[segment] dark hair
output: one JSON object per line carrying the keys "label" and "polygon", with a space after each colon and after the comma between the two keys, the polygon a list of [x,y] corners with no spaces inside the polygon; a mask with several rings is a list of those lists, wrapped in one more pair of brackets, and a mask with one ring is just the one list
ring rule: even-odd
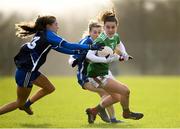
{"label": "dark hair", "polygon": [[15,24],[15,27],[17,30],[16,34],[18,37],[25,38],[37,32],[38,31],[42,31],[46,29],[46,25],[50,24],[48,25],[50,25],[56,21],[56,17],[52,16],[38,16],[38,17],[35,22],[30,22],[32,23],[25,22],[17,24]]}
{"label": "dark hair", "polygon": [[115,13],[115,9],[111,9],[113,10],[110,10],[103,12],[100,16],[99,20],[105,24],[107,22],[116,22],[114,23],[118,24],[118,21]]}

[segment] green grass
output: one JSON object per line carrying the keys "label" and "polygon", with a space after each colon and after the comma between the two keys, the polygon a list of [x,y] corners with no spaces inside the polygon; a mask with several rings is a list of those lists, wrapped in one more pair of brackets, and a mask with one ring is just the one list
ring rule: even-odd
{"label": "green grass", "polygon": [[[135,77],[131,77],[121,77],[117,78],[128,85],[131,90],[131,99],[130,97],[131,109],[134,111],[140,111],[144,113],[145,117],[141,120],[137,121],[129,120],[124,120],[121,115],[122,112],[119,104],[115,104],[116,117],[126,122],[119,124],[107,124],[103,122],[97,117],[95,124],[89,125],[87,122],[87,117],[84,111],[87,107],[91,107],[96,105],[100,99],[97,95],[88,91],[81,89],[76,82],[76,77],[50,77],[50,79],[56,87],[56,91],[52,94],[42,99],[38,102],[33,105],[34,116],[27,116],[24,112],[17,110],[7,114],[0,116],[0,128],[8,127],[19,128],[17,127],[25,128],[29,127],[34,128],[45,127],[76,128],[140,128],[159,128],[157,127],[168,128],[172,127],[175,128],[180,127],[180,77],[158,76],[143,76]],[[13,78],[8,77],[0,79],[0,106],[8,102],[15,100],[16,96],[16,88],[15,83]],[[34,87],[33,92],[38,88]]]}

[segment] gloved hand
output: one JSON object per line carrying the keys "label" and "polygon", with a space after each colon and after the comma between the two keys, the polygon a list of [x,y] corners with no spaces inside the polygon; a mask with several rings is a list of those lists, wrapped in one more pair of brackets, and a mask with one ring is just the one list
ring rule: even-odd
{"label": "gloved hand", "polygon": [[91,44],[93,45],[89,45],[89,49],[92,50],[102,50],[104,47],[104,45],[100,44]]}
{"label": "gloved hand", "polygon": [[82,63],[86,58],[86,55],[81,55],[81,56],[73,61],[72,66],[73,67],[75,67],[78,63]]}
{"label": "gloved hand", "polygon": [[77,55],[83,55],[87,54],[87,51],[85,50],[74,50],[74,54]]}
{"label": "gloved hand", "polygon": [[72,65],[70,66],[75,67],[78,63],[78,59],[75,59],[72,63]]}

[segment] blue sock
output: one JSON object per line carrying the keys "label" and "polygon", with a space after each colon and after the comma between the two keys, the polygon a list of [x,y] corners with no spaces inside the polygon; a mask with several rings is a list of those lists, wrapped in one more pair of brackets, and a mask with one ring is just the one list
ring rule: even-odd
{"label": "blue sock", "polygon": [[24,106],[27,108],[29,108],[32,103],[29,99],[28,102],[27,100]]}
{"label": "blue sock", "polygon": [[114,117],[110,118],[110,120],[117,120],[115,119],[117,118]]}

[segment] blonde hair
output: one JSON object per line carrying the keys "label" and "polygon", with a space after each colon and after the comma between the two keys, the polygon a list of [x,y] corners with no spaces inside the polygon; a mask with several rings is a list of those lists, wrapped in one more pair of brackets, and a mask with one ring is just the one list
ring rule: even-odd
{"label": "blonde hair", "polygon": [[82,36],[82,38],[83,38],[89,35],[89,33],[92,29],[92,28],[96,27],[95,28],[103,27],[102,26],[98,21],[94,20],[90,20],[88,24],[88,29],[85,31],[84,32]]}

